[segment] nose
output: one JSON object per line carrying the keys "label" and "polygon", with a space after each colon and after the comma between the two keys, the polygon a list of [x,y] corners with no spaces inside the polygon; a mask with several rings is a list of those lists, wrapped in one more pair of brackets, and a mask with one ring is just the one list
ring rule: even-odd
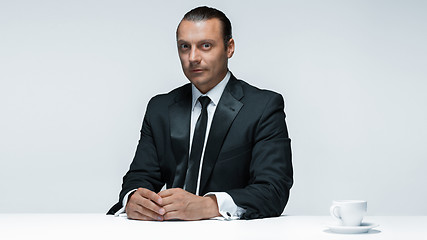
{"label": "nose", "polygon": [[199,51],[196,47],[192,47],[194,48],[191,48],[191,50],[189,54],[189,59],[190,63],[195,64],[200,62],[201,61],[201,57]]}

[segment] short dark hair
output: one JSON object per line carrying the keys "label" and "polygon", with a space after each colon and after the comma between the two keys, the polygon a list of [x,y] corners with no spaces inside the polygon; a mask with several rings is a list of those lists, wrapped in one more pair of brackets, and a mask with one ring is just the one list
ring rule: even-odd
{"label": "short dark hair", "polygon": [[193,9],[186,13],[181,21],[186,20],[195,22],[200,21],[205,21],[210,19],[217,18],[221,22],[222,28],[223,38],[225,46],[226,49],[229,41],[232,37],[232,28],[230,20],[229,20],[223,12],[214,8],[209,7],[205,6],[201,6]]}

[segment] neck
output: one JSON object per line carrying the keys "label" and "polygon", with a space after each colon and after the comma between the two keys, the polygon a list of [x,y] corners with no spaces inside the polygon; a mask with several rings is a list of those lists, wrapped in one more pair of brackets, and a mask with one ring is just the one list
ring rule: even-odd
{"label": "neck", "polygon": [[228,71],[228,68],[224,73],[220,74],[220,76],[216,79],[217,80],[212,82],[205,84],[207,85],[199,86],[195,86],[202,94],[206,94],[208,92],[221,82],[225,77]]}

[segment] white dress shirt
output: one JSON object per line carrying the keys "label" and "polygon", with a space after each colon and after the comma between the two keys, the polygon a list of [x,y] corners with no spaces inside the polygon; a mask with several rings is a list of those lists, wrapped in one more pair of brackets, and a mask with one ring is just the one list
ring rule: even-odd
{"label": "white dress shirt", "polygon": [[[191,147],[196,123],[199,116],[200,116],[202,107],[198,99],[201,96],[208,96],[211,100],[207,107],[208,118],[205,139],[201,157],[198,176],[197,180],[196,195],[199,195],[200,186],[201,172],[203,164],[204,153],[213,117],[220,99],[225,88],[230,78],[231,74],[230,72],[227,72],[225,78],[207,93],[203,95],[192,83],[192,109],[191,114],[190,137],[190,145],[189,152],[191,152]],[[224,192],[210,192],[204,195],[205,196],[212,195],[216,196],[219,212],[223,216],[217,219],[226,220],[239,219],[241,215],[246,211],[240,207],[235,204],[232,198],[228,193]],[[127,203],[128,197],[132,192],[136,191],[136,188],[126,194],[122,202],[123,206],[120,210],[116,212],[116,216],[120,214],[125,212],[125,207]]]}

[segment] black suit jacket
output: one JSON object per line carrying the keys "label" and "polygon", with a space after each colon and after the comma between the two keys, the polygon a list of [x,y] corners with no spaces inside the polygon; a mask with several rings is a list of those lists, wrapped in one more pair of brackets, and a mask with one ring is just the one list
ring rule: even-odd
{"label": "black suit jacket", "polygon": [[[200,184],[200,195],[210,192],[220,191],[227,192],[238,206],[247,210],[242,217],[247,219],[276,216],[281,214],[289,198],[289,191],[293,183],[293,172],[291,160],[291,148],[285,121],[284,102],[281,95],[267,90],[261,90],[237,79],[232,75],[222,95],[213,118],[206,146]],[[119,202],[111,208],[108,214],[112,214],[121,208],[121,203],[126,193],[133,189],[141,187],[158,192],[166,182],[167,188],[176,187],[182,187],[184,180],[179,178],[181,171],[186,171],[186,163],[189,157],[189,145],[191,106],[192,99],[191,84],[189,83],[166,94],[155,96],[148,104],[141,131],[141,135],[135,156],[129,170],[123,179],[122,189],[120,193]]]}

